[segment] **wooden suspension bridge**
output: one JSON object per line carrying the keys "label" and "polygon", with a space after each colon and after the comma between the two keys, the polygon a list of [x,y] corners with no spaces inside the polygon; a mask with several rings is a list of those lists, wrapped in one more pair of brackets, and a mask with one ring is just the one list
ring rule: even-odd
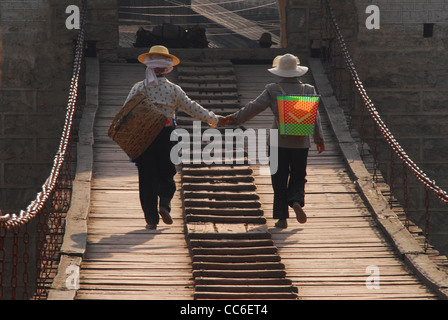
{"label": "wooden suspension bridge", "polygon": [[[114,142],[106,136],[109,123],[120,108],[132,85],[143,78],[144,68],[139,64],[92,63],[94,81],[90,82],[93,105],[97,104],[95,117],[87,127],[93,129],[93,159],[89,195],[81,197],[83,202],[89,197],[89,204],[84,226],[79,229],[79,224],[68,221],[63,250],[70,257],[75,256],[80,267],[79,289],[70,291],[56,289],[50,292],[50,298],[69,297],[75,299],[146,299],[150,300],[239,299],[439,299],[444,288],[427,284],[440,276],[440,268],[447,264],[443,256],[425,254],[417,236],[407,234],[400,221],[390,216],[384,222],[375,210],[382,198],[376,191],[374,198],[357,185],[359,172],[366,169],[347,148],[346,124],[336,122],[337,116],[326,98],[320,111],[324,122],[326,151],[319,156],[313,148],[310,152],[306,190],[308,222],[304,226],[290,218],[288,229],[276,229],[272,217],[272,188],[264,165],[181,165],[176,176],[177,191],[172,204],[173,225],[160,225],[157,230],[147,230],[138,198],[138,177],[136,168]],[[270,65],[238,65],[222,61],[184,61],[171,76],[172,80],[184,87],[188,94],[208,109],[223,115],[232,113],[260,93],[266,83],[275,81],[266,70]],[[268,129],[272,123],[272,113],[266,111],[244,124],[245,129]],[[310,59],[312,70],[304,81],[315,84],[323,92],[329,89],[322,84],[322,75],[312,76],[321,69],[318,61]],[[180,113],[178,117],[178,127],[191,128],[192,119]],[[418,259],[423,259],[430,272],[422,270]],[[62,275],[58,282],[66,283],[66,276]],[[370,281],[377,275],[378,283]]]}
{"label": "wooden suspension bridge", "polygon": [[[303,80],[315,85],[322,98],[320,112],[323,120],[327,151],[320,155],[312,148],[309,156],[306,208],[308,222],[303,226],[291,218],[287,229],[276,229],[272,215],[273,194],[267,166],[259,164],[209,165],[204,164],[180,165],[176,177],[177,191],[172,203],[173,225],[160,225],[157,230],[147,230],[139,202],[137,169],[115,143],[107,137],[107,129],[112,119],[121,107],[132,85],[144,78],[144,66],[137,63],[101,63],[95,58],[86,58],[86,101],[78,134],[76,178],[73,182],[71,203],[66,218],[66,228],[54,280],[45,278],[40,289],[48,289],[47,299],[92,300],[126,299],[141,300],[269,299],[293,300],[334,299],[401,299],[435,300],[448,298],[448,260],[432,248],[425,249],[421,230],[416,226],[404,227],[399,206],[392,210],[382,194],[390,191],[385,183],[372,181],[371,164],[359,155],[357,141],[347,126],[343,108],[338,103],[319,60],[306,59],[307,53],[300,55],[302,63],[311,69]],[[277,80],[266,71],[277,51],[257,50],[257,57],[264,56],[256,64],[237,64],[232,62],[236,57],[253,59],[253,50],[239,49],[218,51],[211,54],[177,50],[182,62],[169,78],[182,86],[189,96],[217,114],[225,115],[235,112],[260,93],[266,84]],[[273,115],[267,109],[240,128],[257,130],[270,129]],[[247,39],[255,40],[263,30],[255,28],[236,28],[237,33],[245,32]],[[192,131],[192,119],[180,112],[178,116],[178,127]],[[196,6],[196,11],[213,19],[214,6]],[[17,281],[18,267],[13,265],[12,273]],[[135,52],[123,58],[135,59]],[[17,235],[14,230],[14,245],[18,244]],[[56,262],[51,253],[48,261]],[[201,0],[196,4],[211,4]]]}

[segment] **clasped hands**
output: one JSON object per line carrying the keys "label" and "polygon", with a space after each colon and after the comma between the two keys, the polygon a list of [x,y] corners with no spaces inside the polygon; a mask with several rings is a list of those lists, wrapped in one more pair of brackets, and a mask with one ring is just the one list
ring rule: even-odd
{"label": "clasped hands", "polygon": [[233,115],[229,115],[225,117],[221,116],[217,116],[218,118],[218,126],[222,127],[226,126],[230,124],[234,121],[234,119]]}

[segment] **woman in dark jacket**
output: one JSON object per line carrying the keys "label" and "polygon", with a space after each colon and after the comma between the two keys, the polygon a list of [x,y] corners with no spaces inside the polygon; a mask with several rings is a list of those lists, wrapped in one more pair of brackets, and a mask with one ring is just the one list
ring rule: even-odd
{"label": "woman in dark jacket", "polygon": [[[308,220],[303,208],[305,204],[305,191],[307,158],[310,145],[310,136],[278,135],[278,145],[270,145],[271,151],[273,147],[278,147],[278,164],[277,171],[271,174],[272,184],[274,192],[273,218],[278,220],[275,225],[280,228],[286,228],[289,215],[288,207],[293,208],[299,223],[304,223]],[[267,108],[271,108],[275,118],[278,119],[279,115],[276,97],[285,93],[291,95],[317,95],[314,87],[300,82],[299,77],[303,75],[308,71],[307,67],[301,66],[298,58],[288,53],[274,59],[273,68],[267,70],[280,77],[279,82],[268,84],[263,92],[254,100],[250,102],[242,109],[226,118],[227,123],[241,124],[249,120]],[[313,139],[319,154],[325,150],[325,146],[320,118],[317,114]],[[278,130],[277,121],[273,121],[272,129]]]}

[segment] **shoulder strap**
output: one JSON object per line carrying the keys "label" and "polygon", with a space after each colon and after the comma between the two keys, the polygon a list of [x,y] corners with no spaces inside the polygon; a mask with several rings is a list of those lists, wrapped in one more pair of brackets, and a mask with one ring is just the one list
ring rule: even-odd
{"label": "shoulder strap", "polygon": [[278,88],[279,88],[283,95],[286,95],[286,93],[279,83],[277,83]]}
{"label": "shoulder strap", "polygon": [[[286,96],[286,93],[279,83],[276,83],[278,87],[284,96],[285,94]],[[304,84],[302,84],[302,94],[304,94],[305,93],[305,89],[306,85]]]}

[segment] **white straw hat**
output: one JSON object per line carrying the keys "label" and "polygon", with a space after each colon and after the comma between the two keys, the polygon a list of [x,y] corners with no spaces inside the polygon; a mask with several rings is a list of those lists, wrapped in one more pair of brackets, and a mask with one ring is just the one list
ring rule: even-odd
{"label": "white straw hat", "polygon": [[300,60],[295,56],[291,54],[286,54],[282,56],[277,56],[274,60],[273,64],[274,68],[267,69],[268,71],[278,76],[283,77],[299,77],[303,75],[308,71],[308,67],[300,66]]}

